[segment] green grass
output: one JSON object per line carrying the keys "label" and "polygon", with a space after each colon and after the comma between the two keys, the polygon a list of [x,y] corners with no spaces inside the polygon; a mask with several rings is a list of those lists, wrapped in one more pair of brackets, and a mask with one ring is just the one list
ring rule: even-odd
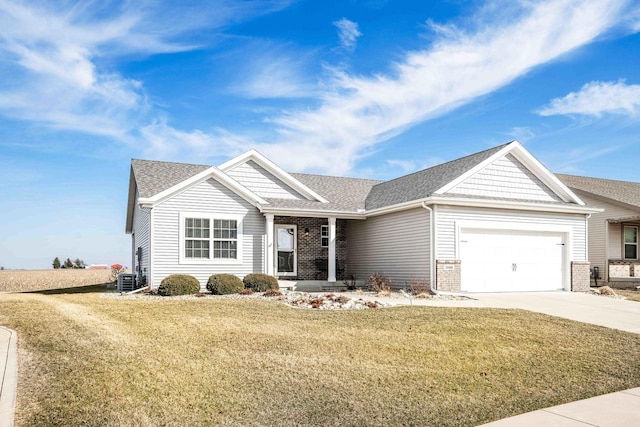
{"label": "green grass", "polygon": [[187,425],[395,425],[469,426],[594,395],[640,386],[640,336],[518,310],[405,307],[386,309],[334,312],[294,309],[278,303],[255,300],[197,299],[191,300],[118,300],[101,298],[98,287],[60,293],[0,294],[0,323],[19,331],[19,362],[17,426],[48,425],[124,426]]}

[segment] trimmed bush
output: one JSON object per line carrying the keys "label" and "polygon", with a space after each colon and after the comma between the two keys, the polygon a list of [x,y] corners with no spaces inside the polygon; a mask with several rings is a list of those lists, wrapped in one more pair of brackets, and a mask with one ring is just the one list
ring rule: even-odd
{"label": "trimmed bush", "polygon": [[236,276],[231,274],[215,274],[210,276],[207,283],[207,288],[212,294],[219,295],[223,295],[240,293],[244,288],[243,282]]}
{"label": "trimmed bush", "polygon": [[243,280],[245,287],[251,288],[255,292],[264,292],[270,289],[279,289],[279,285],[277,280],[275,277],[260,273],[253,273],[245,276]]}
{"label": "trimmed bush", "polygon": [[199,292],[200,288],[200,282],[194,277],[189,275],[179,274],[175,274],[165,277],[162,281],[158,289],[158,294],[162,296],[171,296],[195,294]]}

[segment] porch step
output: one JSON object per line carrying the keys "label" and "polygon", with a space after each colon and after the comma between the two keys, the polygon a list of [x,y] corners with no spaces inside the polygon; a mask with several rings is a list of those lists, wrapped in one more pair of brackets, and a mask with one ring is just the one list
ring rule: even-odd
{"label": "porch step", "polygon": [[345,284],[336,282],[334,283],[326,282],[321,288],[322,291],[332,291],[332,292],[336,291],[341,292],[347,291],[347,287]]}

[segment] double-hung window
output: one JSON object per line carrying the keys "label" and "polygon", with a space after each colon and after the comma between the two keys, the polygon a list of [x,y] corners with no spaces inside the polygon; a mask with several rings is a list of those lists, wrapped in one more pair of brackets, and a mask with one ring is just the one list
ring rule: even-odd
{"label": "double-hung window", "polygon": [[184,222],[185,232],[185,258],[198,259],[209,259],[210,255],[210,219],[206,218],[193,218],[187,217]]}
{"label": "double-hung window", "polygon": [[221,219],[214,219],[213,238],[213,257],[217,259],[237,259],[237,220]]}
{"label": "double-hung window", "polygon": [[638,226],[623,226],[624,244],[624,259],[638,259]]}
{"label": "double-hung window", "polygon": [[231,261],[236,261],[240,259],[241,225],[241,218],[222,216],[184,213],[180,215],[181,229],[180,237],[181,241],[180,256],[181,262]]}

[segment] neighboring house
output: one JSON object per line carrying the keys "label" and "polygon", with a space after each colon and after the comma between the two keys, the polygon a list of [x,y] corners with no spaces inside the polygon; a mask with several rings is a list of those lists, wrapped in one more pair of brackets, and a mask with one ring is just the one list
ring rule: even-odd
{"label": "neighboring house", "polygon": [[467,292],[548,290],[587,290],[589,286],[589,264],[587,258],[587,216],[600,211],[590,208],[516,141],[389,181],[381,181],[303,174],[289,174],[254,149],[217,167],[132,159],[126,229],[132,236],[132,266],[156,289],[164,277],[177,272],[196,276],[203,287],[211,274],[225,272],[241,276],[260,271],[283,279],[337,281],[354,277],[362,281],[376,271],[390,276],[395,283],[427,282],[440,291]]}
{"label": "neighboring house", "polygon": [[640,255],[638,245],[640,221],[640,183],[557,174],[558,178],[580,196],[588,205],[602,209],[602,212],[593,213],[588,221],[589,257],[592,266],[597,269],[602,282],[616,282],[622,286],[627,282],[640,281]]}

